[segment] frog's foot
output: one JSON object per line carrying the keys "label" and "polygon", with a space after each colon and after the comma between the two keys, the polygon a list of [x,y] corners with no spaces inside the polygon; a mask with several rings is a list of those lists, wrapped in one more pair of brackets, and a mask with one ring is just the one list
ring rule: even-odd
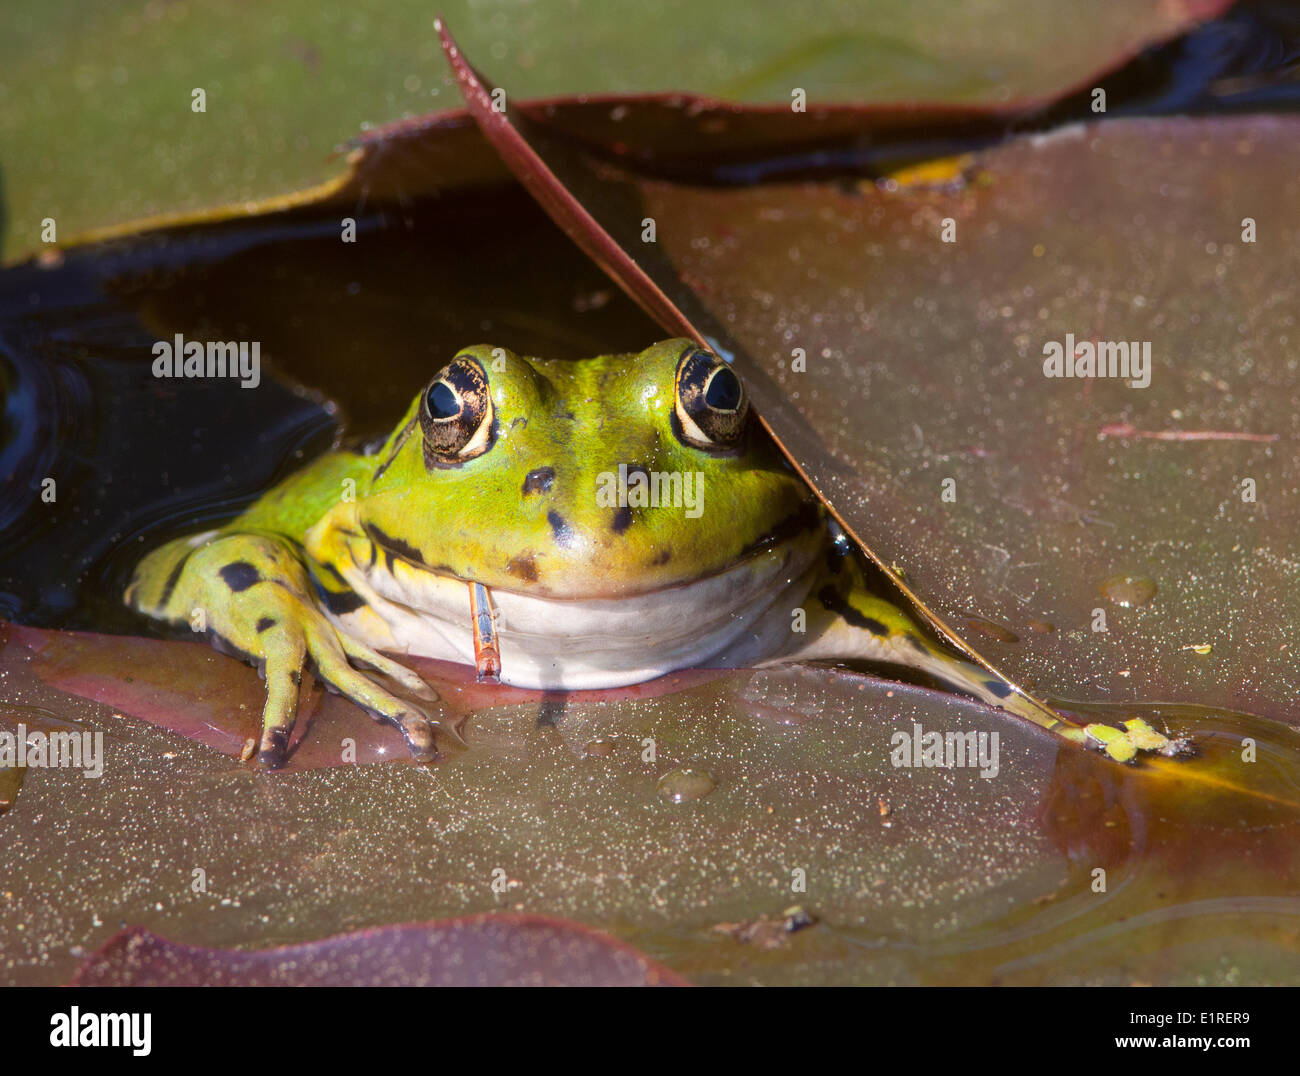
{"label": "frog's foot", "polygon": [[1094,723],[1070,731],[1077,734],[1069,737],[1103,751],[1109,758],[1122,763],[1134,763],[1141,752],[1155,752],[1170,758],[1192,754],[1190,741],[1183,737],[1168,738],[1154,729],[1145,721],[1136,717],[1123,721],[1123,729],[1100,723]]}
{"label": "frog's foot", "polygon": [[270,770],[283,767],[296,714],[301,667],[310,658],[321,681],[370,713],[375,719],[395,726],[402,735],[413,758],[423,763],[437,757],[436,733],[444,733],[461,742],[455,728],[441,725],[421,708],[390,693],[351,664],[350,660],[369,666],[425,700],[434,700],[438,697],[417,674],[359,642],[338,633],[322,616],[303,610],[297,619],[271,629],[279,635],[264,642],[267,696],[258,761]]}
{"label": "frog's foot", "polygon": [[327,684],[401,732],[414,758],[427,762],[437,755],[435,737],[441,726],[416,704],[397,697],[352,664],[367,667],[423,701],[438,698],[417,674],[335,628],[312,598],[313,585],[295,547],[267,535],[237,533],[176,540],[155,551],[141,563],[125,596],[128,603],[145,614],[207,632],[217,646],[261,667],[268,688],[257,757],[266,768],[284,766],[297,709],[302,669],[309,661]]}

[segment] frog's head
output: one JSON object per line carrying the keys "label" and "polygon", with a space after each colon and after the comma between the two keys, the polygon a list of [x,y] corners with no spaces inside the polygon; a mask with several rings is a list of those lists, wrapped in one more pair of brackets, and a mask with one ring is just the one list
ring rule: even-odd
{"label": "frog's head", "polygon": [[637,353],[575,361],[531,359],[487,345],[464,348],[421,391],[399,427],[377,453],[369,487],[359,498],[357,517],[368,535],[385,553],[439,574],[553,598],[598,598],[644,593],[718,573],[781,542],[807,538],[820,526],[812,497],[750,413],[744,384],[726,362],[688,340],[674,338]]}

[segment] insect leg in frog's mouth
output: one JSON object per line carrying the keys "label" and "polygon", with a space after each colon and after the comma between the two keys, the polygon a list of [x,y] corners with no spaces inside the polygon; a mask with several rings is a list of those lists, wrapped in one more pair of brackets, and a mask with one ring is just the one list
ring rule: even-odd
{"label": "insect leg in frog's mouth", "polygon": [[500,683],[501,659],[495,625],[495,614],[487,588],[481,583],[469,583],[477,682]]}

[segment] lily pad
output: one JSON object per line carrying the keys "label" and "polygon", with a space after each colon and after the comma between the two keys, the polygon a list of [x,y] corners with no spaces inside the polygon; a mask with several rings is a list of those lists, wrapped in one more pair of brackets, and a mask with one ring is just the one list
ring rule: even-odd
{"label": "lily pad", "polygon": [[[857,531],[978,649],[1075,712],[1116,720],[1135,711],[1191,735],[1203,752],[1195,768],[1122,769],[966,700],[833,668],[791,668],[708,675],[634,695],[557,700],[506,692],[465,701],[467,747],[434,766],[337,764],[345,728],[378,760],[383,730],[337,700],[306,698],[321,754],[299,753],[300,771],[268,776],[232,760],[260,703],[255,673],[189,644],[10,630],[4,649],[5,728],[38,711],[106,739],[104,779],[30,767],[0,824],[0,981],[65,983],[94,947],[131,923],[192,947],[296,946],[387,924],[492,913],[558,915],[608,930],[700,983],[1270,983],[1294,981],[1297,953],[1296,733],[1234,709],[1286,717],[1288,654],[1256,669],[1251,653],[1202,633],[1231,604],[1251,646],[1295,625],[1290,502],[1257,498],[1249,530],[1230,514],[1194,511],[1234,464],[1209,453],[1190,469],[1181,451],[1243,451],[1263,490],[1295,487],[1273,429],[1296,369],[1280,348],[1294,308],[1293,226],[1278,209],[1295,203],[1291,120],[1115,122],[1016,142],[876,185],[877,173],[735,188],[726,168],[762,158],[767,117],[685,100],[638,104],[659,148],[618,147],[616,104],[506,111],[691,327],[737,352],[768,420]],[[240,336],[282,330],[268,352],[277,371],[348,401],[356,434],[380,430],[443,349],[480,335],[573,355],[640,345],[661,329],[608,286],[521,194],[462,115],[414,121],[369,137],[347,178],[277,214],[83,248],[4,277],[23,303],[76,270],[102,292],[79,310],[20,318],[64,343],[111,308],[134,340],[174,331]],[[1054,331],[1167,331],[1166,308],[1195,331],[1162,335],[1185,365],[1159,366],[1148,392],[1041,380],[1038,304]],[[997,768],[902,765],[893,752],[918,729],[1001,737]],[[1252,249],[1221,255],[1242,192],[1266,225]],[[716,134],[703,183],[663,147],[685,128],[692,153]],[[784,922],[794,902],[816,923],[758,947],[752,926]],[[340,251],[338,208],[357,208],[371,243]],[[902,127],[879,112],[834,136],[843,144]],[[1232,576],[1225,549],[1257,535],[1250,575]],[[1208,596],[1189,603],[1186,584],[1203,559],[1212,570]],[[586,223],[572,231],[608,266],[614,250]],[[1180,660],[1225,662],[1189,678],[1166,650],[1176,639]],[[1107,603],[1108,639],[1089,637],[1095,602]],[[136,948],[170,962],[177,951],[145,937]],[[457,234],[456,214],[477,203],[483,216]],[[955,219],[958,241],[941,247],[935,225]],[[647,214],[660,225],[653,249],[639,241]],[[118,364],[120,377],[139,377],[144,353]],[[408,228],[407,262],[386,262]],[[189,953],[210,972],[228,957]],[[208,454],[200,458],[217,470],[246,467]],[[942,478],[956,480],[957,501],[941,500]],[[417,194],[447,200],[431,214]],[[537,278],[556,291],[528,299]]]}
{"label": "lily pad", "polygon": [[310,943],[259,951],[217,950],[180,945],[138,928],[116,935],[76,973],[73,986],[498,986],[689,986],[681,977],[614,938],[564,920],[542,916],[486,915],[428,923],[377,928]]}
{"label": "lily pad", "polygon": [[[435,10],[421,0],[364,0],[340,8],[293,0],[255,18],[236,0],[198,5],[58,0],[11,13],[0,51],[0,144],[4,146],[3,259],[7,261],[40,247],[45,220],[55,221],[60,241],[142,220],[264,211],[310,202],[347,180],[346,161],[334,152],[363,128],[427,112],[454,97],[431,25]],[[813,101],[877,99],[999,102],[1020,97],[1046,99],[1151,42],[1224,10],[1227,0],[1143,0],[1082,10],[1064,0],[1025,10],[1005,2],[962,6],[904,0],[828,8],[813,22],[778,0],[755,0],[740,20],[723,8],[676,0],[658,11],[632,0],[577,13],[565,5],[507,5],[487,10],[470,0],[449,0],[440,7],[476,53],[492,57],[522,95],[582,94],[598,86],[625,93],[670,90],[789,102],[792,86],[804,87]],[[194,90],[205,91],[204,112],[194,112]]]}
{"label": "lily pad", "polygon": [[[1300,617],[1300,571],[1289,554],[1300,517],[1294,455],[1273,448],[1295,438],[1299,365],[1291,355],[1297,305],[1293,206],[1300,188],[1292,151],[1300,123],[1288,118],[1116,121],[1015,140],[962,161],[938,187],[814,182],[700,189],[596,162],[528,115],[492,112],[487,88],[448,43],[470,105],[486,133],[552,216],[669,331],[695,337],[739,357],[766,422],[850,531],[944,622],[996,621],[1017,641],[978,648],[1015,682],[1044,695],[1193,702],[1293,720],[1300,665],[1291,640]],[[1117,341],[1152,354],[1149,383],[1048,377],[1044,356],[1050,344],[1073,349],[1076,341]],[[1165,597],[1136,614],[1098,594],[1118,570],[1152,580]],[[1260,219],[1272,238],[1257,241]]]}
{"label": "lily pad", "polygon": [[[1022,642],[979,646],[1011,678],[1037,692],[1095,699],[1184,701],[1294,720],[1300,673],[1300,570],[1292,555],[1300,524],[1294,400],[1300,392],[1300,366],[1295,357],[1297,173],[1292,151],[1300,124],[1289,118],[1121,122],[1019,141],[980,155],[961,191],[836,191],[815,187],[689,193],[660,182],[643,185],[645,213],[670,223],[659,245],[724,335],[773,378],[755,391],[768,421],[869,547],[900,568],[922,599],[951,623],[974,613],[1007,625]],[[1044,347],[1067,337],[1151,346],[1151,385],[1135,390],[1122,381],[1044,377]],[[1128,610],[1099,591],[1116,572],[1151,580],[1159,588],[1151,604]],[[1242,242],[1248,219],[1270,232],[1261,242]],[[799,346],[809,357],[806,373],[794,373],[791,353]],[[940,240],[946,218],[959,230],[955,244]],[[1115,434],[1126,426],[1168,438]],[[1055,632],[1033,632],[1030,621],[1053,624]]]}
{"label": "lily pad", "polygon": [[[205,642],[188,643],[80,632],[50,631],[0,623],[0,670],[25,673],[60,691],[106,705],[229,756],[247,759],[260,736],[266,685],[254,669],[217,652]],[[354,703],[322,690],[309,673],[305,676],[287,764],[278,773],[380,762],[410,762],[407,746],[395,728],[369,719]],[[653,697],[690,687],[720,674],[706,670],[684,670],[649,683],[566,696],[478,683],[472,668],[446,662],[409,657],[404,660],[439,695],[436,703],[420,703],[445,726],[456,729],[474,712],[497,705],[518,705],[528,701],[562,714],[568,697],[581,698],[585,705]],[[29,727],[47,727],[54,715],[44,714],[41,723],[27,720]]]}
{"label": "lily pad", "polygon": [[[185,946],[219,949],[295,946],[394,923],[500,913],[558,916],[610,932],[695,983],[1273,983],[1293,981],[1300,914],[1295,765],[1297,741],[1246,717],[1221,744],[1233,758],[1245,734],[1259,742],[1257,785],[1277,795],[1211,799],[1068,747],[999,713],[953,696],[831,669],[795,668],[732,672],[649,698],[487,706],[464,725],[468,747],[432,767],[362,764],[271,776],[98,703],[71,698],[43,681],[13,645],[4,654],[8,702],[48,710],[104,736],[104,777],[93,781],[69,770],[29,769],[16,803],[0,820],[0,982],[60,983],[125,926],[138,926]],[[925,730],[999,735],[995,767],[895,765],[895,752],[920,724]],[[793,903],[817,921],[769,949],[718,928],[783,917]],[[677,802],[661,793],[663,779],[685,769],[710,776],[712,788]],[[1197,733],[1213,761],[1219,715],[1167,714]]]}

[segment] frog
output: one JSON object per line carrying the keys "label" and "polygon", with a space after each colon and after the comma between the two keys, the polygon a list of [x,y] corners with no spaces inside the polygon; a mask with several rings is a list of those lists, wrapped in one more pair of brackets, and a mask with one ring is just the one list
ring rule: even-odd
{"label": "frog", "polygon": [[517,688],[564,692],[626,687],[693,667],[742,668],[797,661],[868,662],[909,670],[1125,763],[1148,751],[1173,753],[1175,742],[1136,718],[1122,726],[1074,724],[945,643],[896,597],[871,584],[863,555],[761,425],[733,361],[691,339],[674,338],[642,350],[583,359],[544,359],[485,344],[461,348],[422,386],[391,433],[366,445],[329,451],[282,480],[224,526],[171,540],[141,558],[123,595],[128,607],[164,625],[201,630],[214,646],[259,667],[267,685],[256,759],[267,770],[285,766],[304,669],[379,720],[397,728],[416,762],[432,762],[461,733],[433,707],[438,693],[400,658],[432,658],[472,667],[478,679]]}

